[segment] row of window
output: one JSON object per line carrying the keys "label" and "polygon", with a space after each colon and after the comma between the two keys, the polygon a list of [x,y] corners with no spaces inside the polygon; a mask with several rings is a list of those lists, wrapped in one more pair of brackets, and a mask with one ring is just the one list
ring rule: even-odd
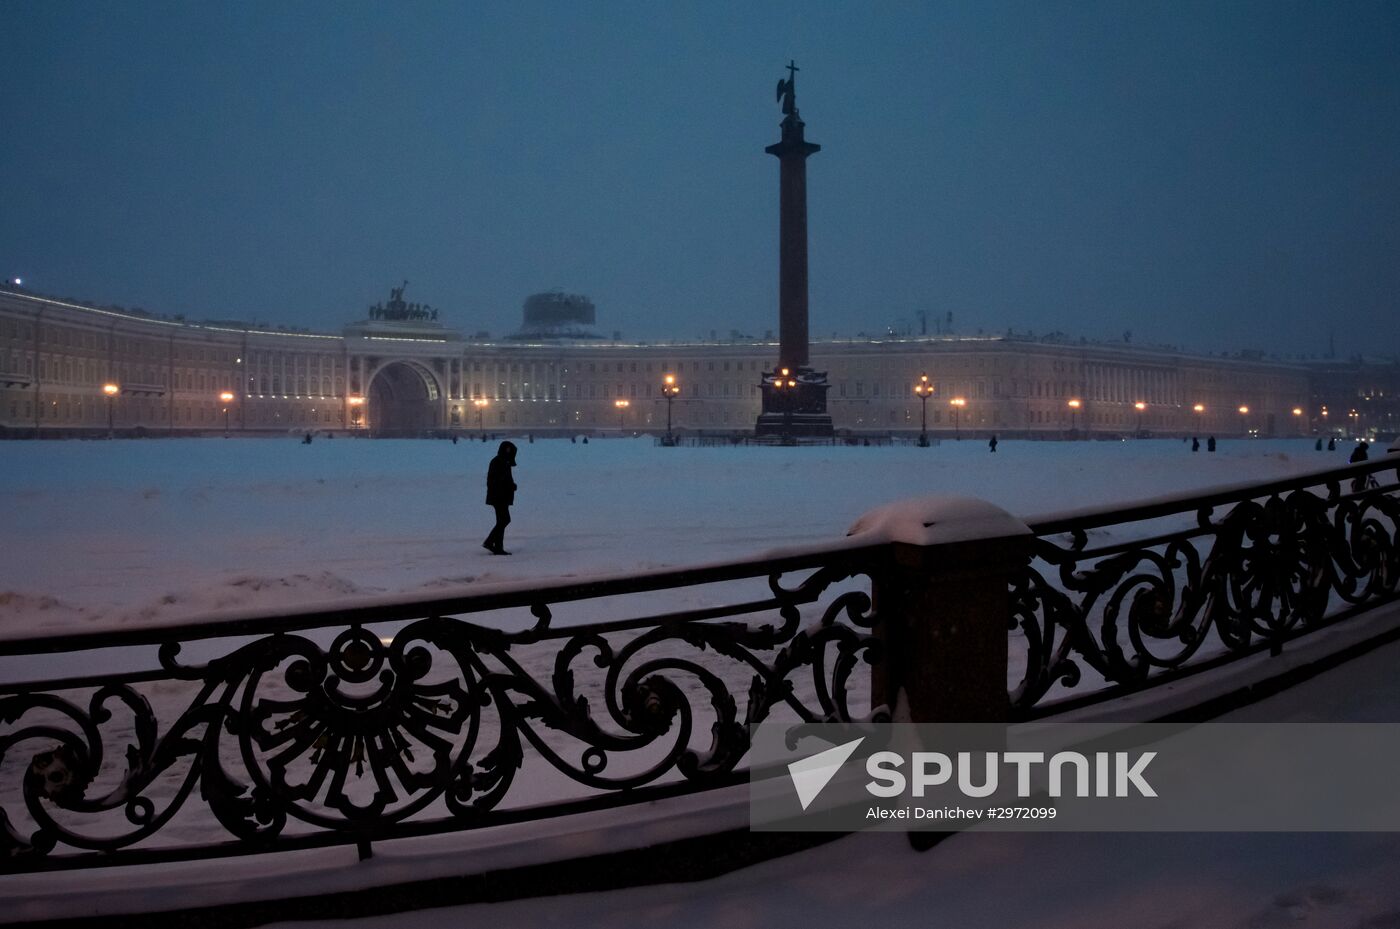
{"label": "row of window", "polygon": [[[228,364],[234,360],[232,349],[222,346],[203,346],[162,339],[121,336],[112,336],[107,333],[72,328],[45,323],[41,326],[39,345],[83,351],[121,354],[129,356],[159,358],[168,361],[172,356],[178,361]],[[13,347],[34,348],[32,323],[4,319],[0,324],[0,338]]]}

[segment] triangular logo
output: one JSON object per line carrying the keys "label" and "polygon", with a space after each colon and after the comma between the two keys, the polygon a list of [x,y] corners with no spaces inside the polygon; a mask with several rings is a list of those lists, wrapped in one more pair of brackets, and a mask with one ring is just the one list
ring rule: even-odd
{"label": "triangular logo", "polygon": [[837,746],[788,765],[789,771],[803,811],[807,809],[863,741],[864,736],[850,742]]}

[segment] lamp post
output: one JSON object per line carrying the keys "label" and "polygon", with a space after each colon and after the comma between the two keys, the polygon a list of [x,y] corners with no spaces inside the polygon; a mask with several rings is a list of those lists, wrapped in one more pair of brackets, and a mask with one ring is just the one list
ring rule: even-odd
{"label": "lamp post", "polygon": [[918,442],[918,447],[929,447],[926,424],[926,408],[927,400],[931,390],[927,374],[921,374],[919,382],[914,385],[914,391],[921,401],[921,430]]}
{"label": "lamp post", "polygon": [[107,383],[103,385],[102,391],[106,397],[108,417],[108,439],[113,438],[114,434],[114,403],[115,397],[119,394],[120,388],[116,383]]}
{"label": "lamp post", "polygon": [[224,438],[229,438],[229,406],[235,398],[231,391],[222,391],[219,395],[219,399],[224,405],[223,409],[224,423]]}
{"label": "lamp post", "polygon": [[1303,419],[1304,411],[1302,407],[1294,407],[1291,412],[1295,420],[1295,432],[1300,435],[1305,434]]}
{"label": "lamp post", "polygon": [[478,421],[481,440],[485,442],[486,438],[484,430],[484,408],[489,405],[489,401],[483,398],[475,398],[473,403],[477,410],[478,414]]}
{"label": "lamp post", "polygon": [[1248,436],[1249,432],[1249,422],[1248,418],[1250,409],[1247,405],[1242,405],[1237,408],[1242,418],[1243,430],[1244,435]]}
{"label": "lamp post", "polygon": [[348,397],[347,401],[351,408],[351,425],[353,430],[358,430],[361,425],[362,408],[364,403],[364,397],[356,395]]}
{"label": "lamp post", "polygon": [[625,424],[625,414],[627,409],[630,405],[630,401],[625,399],[616,399],[613,404],[619,413],[619,429],[620,433],[624,430]]}
{"label": "lamp post", "polygon": [[666,433],[662,445],[669,447],[674,446],[675,442],[672,432],[672,406],[675,396],[681,391],[674,375],[666,374],[663,380],[662,391],[667,403],[667,420]]}
{"label": "lamp post", "polygon": [[1141,438],[1143,433],[1142,424],[1142,417],[1147,405],[1144,401],[1137,401],[1133,404],[1136,411],[1136,429],[1137,437]]}
{"label": "lamp post", "polygon": [[1070,432],[1072,437],[1076,434],[1076,414],[1082,406],[1082,401],[1077,398],[1072,398],[1067,401],[1067,406],[1070,410],[1071,424]]}
{"label": "lamp post", "polygon": [[955,397],[950,400],[950,404],[953,412],[955,428],[955,440],[960,441],[960,412],[965,407],[967,402],[964,397]]}

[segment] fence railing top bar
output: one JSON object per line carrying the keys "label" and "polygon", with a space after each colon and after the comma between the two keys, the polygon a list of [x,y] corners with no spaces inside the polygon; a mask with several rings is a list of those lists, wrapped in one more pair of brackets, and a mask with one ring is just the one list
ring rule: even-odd
{"label": "fence railing top bar", "polygon": [[332,604],[311,604],[299,608],[214,612],[195,618],[114,630],[0,635],[0,657],[182,642],[311,630],[324,627],[400,622],[435,616],[456,616],[543,604],[552,604],[723,582],[824,566],[842,558],[860,558],[883,544],[879,541],[853,536],[804,545],[775,549],[731,561],[577,580],[516,581],[485,585],[448,596],[412,598],[401,595],[386,595]]}
{"label": "fence railing top bar", "polygon": [[1387,454],[1363,463],[1319,470],[1268,482],[1244,482],[1161,496],[1127,506],[1115,504],[1039,514],[1026,518],[1025,522],[1037,536],[1077,529],[1094,528],[1111,524],[1133,522],[1197,510],[1201,508],[1267,496],[1335,481],[1345,482],[1358,476],[1392,470],[1400,474],[1400,454]]}

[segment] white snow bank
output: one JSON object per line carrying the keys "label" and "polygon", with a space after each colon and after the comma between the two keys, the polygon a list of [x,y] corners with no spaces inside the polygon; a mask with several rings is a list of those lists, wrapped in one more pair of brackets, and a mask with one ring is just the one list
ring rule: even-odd
{"label": "white snow bank", "polygon": [[848,530],[847,535],[858,537],[863,541],[877,544],[898,543],[920,546],[934,546],[974,540],[994,539],[1030,535],[1030,530],[1023,522],[997,506],[976,498],[953,496],[934,496],[925,498],[897,501],[872,510],[861,516]]}

